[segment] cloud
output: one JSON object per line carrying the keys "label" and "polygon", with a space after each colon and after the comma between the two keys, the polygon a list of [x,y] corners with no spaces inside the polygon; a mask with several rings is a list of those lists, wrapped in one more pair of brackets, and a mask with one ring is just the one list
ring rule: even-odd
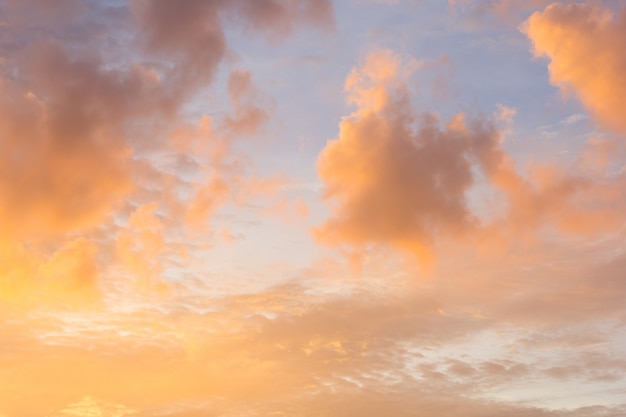
{"label": "cloud", "polygon": [[208,221],[210,217],[218,208],[224,204],[227,199],[235,191],[232,189],[238,185],[216,176],[214,176],[201,184],[190,204],[186,213],[185,222],[191,226],[196,226],[204,224]]}
{"label": "cloud", "polygon": [[295,24],[309,23],[314,27],[328,27],[332,25],[333,17],[332,3],[327,0],[318,1],[303,0],[219,1],[188,0],[181,4],[175,4],[167,0],[133,0],[132,7],[135,16],[140,25],[145,43],[149,52],[168,60],[174,59],[179,64],[167,67],[164,71],[171,87],[170,93],[173,99],[182,92],[189,92],[212,79],[219,64],[225,57],[228,49],[224,28],[224,19],[228,16],[257,33],[286,35]]}
{"label": "cloud", "polygon": [[0,210],[0,222],[6,232],[24,237],[51,234],[88,227],[98,223],[132,189],[132,181],[129,175],[129,161],[131,150],[125,141],[122,128],[125,122],[146,110],[141,107],[143,94],[154,82],[147,73],[138,68],[128,73],[116,71],[102,71],[97,62],[71,59],[62,46],[49,42],[34,48],[18,61],[24,78],[21,83],[14,83],[5,78],[1,81],[2,97],[0,101],[0,134],[6,139],[2,141],[2,169],[0,173],[0,194],[5,202]]}
{"label": "cloud", "polygon": [[188,94],[192,90],[210,81],[227,50],[226,39],[222,29],[219,13],[225,2],[209,2],[192,0],[176,5],[171,2],[160,0],[154,1],[136,0],[131,3],[134,14],[140,26],[148,51],[169,60],[173,60],[175,64],[166,69],[167,83],[171,88],[169,92],[173,101],[179,101],[179,96]]}
{"label": "cloud", "polygon": [[84,238],[78,238],[66,245],[57,252],[44,264],[40,268],[43,275],[51,282],[68,286],[70,291],[92,291],[97,284],[98,270],[96,259],[97,251],[97,246],[93,243]]}
{"label": "cloud", "polygon": [[155,213],[158,208],[157,202],[138,207],[130,216],[128,220],[128,227],[119,233],[116,240],[116,255],[120,264],[130,271],[139,284],[145,285],[158,278],[163,271],[162,258],[165,247],[165,240],[163,224]]}
{"label": "cloud", "polygon": [[[468,304],[488,310],[495,305],[505,305],[528,286],[502,292],[505,297],[481,299],[483,293],[513,280],[500,274],[485,282],[475,280],[462,286],[431,284],[390,295],[359,290],[339,295],[322,296],[296,282],[252,293],[215,298],[190,283],[169,302],[100,313],[82,313],[63,317],[47,314],[3,322],[0,326],[4,336],[0,374],[7,383],[0,397],[10,416],[64,410],[60,415],[91,411],[147,416],[154,415],[266,415],[279,412],[307,416],[323,415],[378,415],[385,410],[396,415],[415,416],[415,410],[454,417],[467,415],[562,416],[619,415],[620,408],[597,410],[556,410],[526,406],[518,395],[516,402],[506,398],[507,388],[548,376],[563,384],[579,380],[584,382],[616,377],[624,365],[624,360],[575,346],[581,342],[560,340],[565,346],[526,343],[520,346],[513,337],[532,329],[539,338],[555,340],[554,328],[541,327],[548,322],[561,331],[577,332],[580,315],[561,322],[544,311],[538,324],[515,320],[513,315],[478,316],[465,309]],[[17,394],[30,387],[31,397],[50,399],[46,402],[26,401]],[[543,386],[529,395],[546,397]],[[39,384],[32,386],[32,375],[37,375]],[[551,281],[542,275],[536,282]],[[554,310],[568,308],[562,302]],[[452,302],[458,296],[465,304]],[[549,355],[561,355],[558,361]]]}
{"label": "cloud", "polygon": [[236,2],[236,6],[244,17],[248,25],[255,30],[266,33],[272,37],[281,36],[290,33],[293,29],[294,25],[302,23],[323,28],[327,30],[333,28],[334,24],[333,13],[333,4],[331,0],[261,0],[252,2],[244,1]]}
{"label": "cloud", "polygon": [[424,261],[428,260],[438,236],[462,235],[477,226],[477,220],[469,208],[466,194],[474,182],[474,169],[489,175],[496,169],[502,156],[499,147],[501,134],[490,121],[481,119],[467,120],[463,113],[455,116],[442,127],[436,115],[428,113],[419,114],[411,108],[410,95],[405,80],[414,64],[402,65],[400,58],[387,51],[380,51],[370,54],[362,68],[353,70],[345,83],[349,101],[357,105],[359,110],[342,120],[338,139],[329,142],[320,155],[318,162],[319,176],[325,184],[325,198],[334,204],[330,219],[314,232],[322,242],[334,245],[346,243],[360,245],[372,243],[382,243],[412,252]]}
{"label": "cloud", "polygon": [[85,397],[81,400],[69,405],[59,412],[58,416],[69,417],[120,417],[136,415],[136,412],[122,405],[102,402],[90,397]]}
{"label": "cloud", "polygon": [[596,235],[614,230],[623,224],[621,213],[626,203],[622,195],[626,185],[624,175],[610,175],[604,172],[598,177],[578,168],[586,166],[570,167],[553,164],[541,164],[537,163],[527,166],[528,176],[523,177],[512,170],[503,169],[493,177],[493,183],[505,193],[507,209],[499,226],[503,227],[519,237],[531,237],[538,231],[548,229],[568,235]]}
{"label": "cloud", "polygon": [[[258,199],[279,195],[278,203],[265,209],[294,217],[290,211],[307,212],[305,202],[294,208],[287,199],[302,189],[288,177],[256,177],[241,138],[262,135],[273,112],[273,104],[256,84],[251,70],[230,67],[228,34],[237,29],[274,41],[305,23],[327,29],[332,21],[331,2],[308,0],[133,2],[132,16],[123,2],[84,2],[79,14],[72,0],[63,1],[62,14],[37,0],[1,4],[2,14],[37,5],[55,22],[39,17],[25,26],[44,25],[27,36],[2,41],[0,111],[0,304],[0,416],[185,416],[430,416],[591,417],[624,415],[624,405],[581,407],[592,383],[608,387],[606,397],[592,396],[589,404],[622,400],[608,390],[619,389],[626,367],[619,342],[623,337],[626,262],[618,229],[623,223],[625,176],[615,170],[622,147],[618,142],[594,137],[571,165],[553,162],[517,167],[500,143],[513,128],[514,108],[498,106],[495,116],[458,115],[445,120],[433,111],[418,111],[412,106],[411,75],[426,64],[386,51],[376,51],[346,77],[346,95],[355,112],[342,119],[337,139],[330,141],[319,156],[318,169],[330,208],[328,220],[315,230],[319,239],[340,251],[319,250],[303,236],[279,242],[280,264],[248,269],[261,261],[281,230],[268,221],[253,238],[213,252],[204,251],[215,236],[225,240],[240,236],[243,228],[228,229],[230,223],[258,221]],[[115,29],[85,40],[70,29],[49,30],[62,20],[103,25],[91,7],[114,4]],[[414,280],[415,269],[393,250],[408,251],[427,263],[436,250],[440,263],[429,281]],[[355,279],[339,258],[343,250],[362,260],[365,279]],[[499,247],[498,257],[474,253],[487,239]],[[551,383],[567,389],[568,399],[556,405]],[[477,203],[476,188],[488,188],[495,199]],[[307,268],[299,258],[322,252],[322,260]],[[228,85],[208,92],[202,88],[224,78]],[[312,218],[320,218],[316,200],[309,199]],[[518,244],[527,234],[537,240]]]}
{"label": "cloud", "polygon": [[251,136],[258,132],[269,120],[272,106],[268,103],[269,100],[263,96],[253,83],[252,74],[248,71],[242,69],[238,69],[230,73],[228,81],[228,90],[230,99],[234,114],[232,117],[226,116],[222,123],[222,127],[226,135],[236,137]]}
{"label": "cloud", "polygon": [[[248,2],[190,1],[175,5],[168,1],[132,1],[130,5],[64,0],[54,7],[38,0],[4,2],[0,6],[3,34],[0,44],[0,162],[0,226],[5,254],[20,254],[11,279],[57,279],[37,272],[37,266],[67,242],[81,236],[99,247],[97,252],[109,260],[118,230],[116,222],[128,215],[129,208],[157,203],[171,226],[176,215],[193,220],[210,216],[218,206],[230,200],[243,174],[240,155],[233,156],[228,142],[235,137],[257,135],[271,116],[271,101],[255,87],[250,71],[234,70],[229,88],[234,113],[220,120],[217,135],[212,126],[192,134],[210,143],[182,150],[166,139],[171,130],[188,124],[184,107],[204,88],[210,85],[229,48],[224,24],[268,34],[280,26],[287,33],[304,22],[315,28],[327,28],[332,22],[332,4],[326,1],[268,1],[247,7]],[[209,147],[205,182],[161,164],[163,158],[175,156],[179,167],[197,171],[204,149]],[[145,241],[129,244],[136,259],[156,251]],[[160,269],[146,266],[153,275]],[[212,194],[221,188],[222,196]],[[86,281],[93,276],[85,272]]]}
{"label": "cloud", "polygon": [[[69,31],[60,30],[69,22],[55,19],[56,29],[51,40],[29,40],[26,34],[28,15],[22,13],[28,5],[12,1],[3,7],[12,41],[3,45],[0,78],[0,135],[4,138],[0,147],[0,196],[4,202],[0,211],[0,224],[4,232],[24,238],[51,236],[71,231],[85,230],[101,223],[134,190],[133,158],[138,150],[153,149],[158,146],[144,138],[150,137],[156,124],[163,119],[175,124],[179,106],[211,80],[227,49],[222,12],[255,22],[255,29],[262,30],[281,21],[286,27],[305,20],[317,27],[333,20],[330,2],[290,1],[268,1],[248,7],[247,3],[189,1],[174,7],[170,1],[139,1],[132,2],[132,10],[140,26],[145,48],[165,61],[151,66],[142,63],[143,51],[134,51],[138,57],[126,56],[121,63],[108,62],[105,48],[102,54],[87,52],[70,43]],[[223,122],[232,135],[251,135],[269,119],[269,112],[257,100],[265,100],[252,84],[251,73],[241,70],[232,73],[230,87],[235,116]],[[62,3],[65,15],[75,15],[80,24],[98,24],[93,7],[69,0]],[[21,26],[13,23],[18,14],[24,22]]]}
{"label": "cloud", "polygon": [[7,307],[53,307],[66,308],[90,306],[94,305],[100,298],[99,284],[100,272],[98,257],[99,248],[94,242],[79,236],[63,245],[51,254],[47,256],[22,244],[4,240],[0,242],[0,286],[1,292],[0,299]]}
{"label": "cloud", "polygon": [[185,224],[191,228],[196,228],[207,225],[212,215],[220,208],[229,202],[240,203],[264,193],[268,187],[262,187],[263,181],[246,175],[251,163],[245,154],[234,150],[235,140],[256,135],[260,132],[271,117],[271,106],[266,98],[253,83],[252,75],[249,71],[238,69],[231,73],[228,80],[228,90],[233,112],[215,120],[207,115],[202,117],[196,126],[188,126],[175,132],[172,138],[181,155],[190,155],[197,161],[203,162],[196,172],[198,178],[190,183],[193,194],[185,202],[181,201],[180,210],[184,211]]}
{"label": "cloud", "polygon": [[[610,171],[619,154],[616,145],[609,141],[591,140],[576,162],[568,165],[554,161],[530,163],[518,168],[513,157],[503,150],[501,143],[510,132],[514,110],[499,105],[493,119],[483,116],[469,118],[462,114],[456,115],[443,125],[435,113],[416,111],[411,104],[411,93],[407,87],[408,77],[419,65],[414,59],[404,62],[390,51],[376,51],[369,55],[362,67],[351,71],[345,84],[348,101],[358,109],[341,121],[338,138],[328,142],[318,158],[318,173],[324,184],[324,197],[331,205],[330,218],[313,232],[322,244],[359,248],[380,244],[412,253],[426,266],[434,259],[435,248],[446,240],[470,242],[473,246],[489,248],[514,245],[521,241],[532,242],[546,230],[563,235],[598,235],[615,230],[623,224],[624,195],[626,175]],[[490,196],[482,201],[476,192],[478,186],[490,190]]]}
{"label": "cloud", "polygon": [[623,45],[626,40],[626,12],[623,8],[619,13],[591,2],[554,3],[541,12],[536,12],[525,22],[523,30],[532,42],[535,56],[549,58],[550,82],[567,95],[573,93],[589,110],[599,122],[608,128],[622,134],[626,133],[626,120],[623,116],[624,98],[626,94],[625,80],[626,56]]}

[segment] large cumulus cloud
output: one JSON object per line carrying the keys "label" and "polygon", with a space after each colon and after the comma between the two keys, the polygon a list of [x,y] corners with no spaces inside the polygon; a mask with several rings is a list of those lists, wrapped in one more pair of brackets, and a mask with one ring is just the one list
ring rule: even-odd
{"label": "large cumulus cloud", "polygon": [[349,97],[360,109],[342,120],[338,139],[329,142],[321,154],[318,163],[319,175],[326,185],[325,197],[335,203],[330,219],[315,232],[321,240],[333,244],[345,243],[360,244],[383,242],[414,253],[424,260],[429,258],[431,249],[437,235],[460,235],[474,228],[478,221],[469,208],[466,194],[474,182],[476,169],[489,176],[499,166],[502,156],[499,149],[500,133],[487,119],[468,119],[461,113],[442,126],[438,117],[431,113],[419,113],[411,108],[409,91],[403,79],[408,73],[399,58],[389,51],[378,51],[369,56],[363,68],[353,71],[346,83]]}

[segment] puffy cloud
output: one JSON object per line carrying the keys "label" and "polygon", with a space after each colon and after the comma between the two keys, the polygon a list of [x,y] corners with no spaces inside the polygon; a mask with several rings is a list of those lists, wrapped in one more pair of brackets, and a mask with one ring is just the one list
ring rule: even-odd
{"label": "puffy cloud", "polygon": [[404,81],[414,63],[407,69],[390,51],[379,51],[370,55],[363,68],[352,71],[346,82],[349,100],[360,108],[341,122],[339,138],[329,142],[319,157],[318,172],[326,187],[325,198],[334,202],[335,206],[330,219],[315,232],[320,241],[332,244],[353,244],[384,243],[413,252],[424,261],[430,257],[431,248],[439,235],[460,235],[476,227],[477,220],[469,208],[466,194],[474,182],[475,169],[489,175],[497,168],[502,157],[499,147],[500,133],[488,120],[468,120],[460,113],[441,127],[437,116],[428,113],[419,114],[411,108],[409,92]]}
{"label": "puffy cloud", "polygon": [[1,82],[2,96],[0,103],[0,131],[4,139],[2,143],[2,168],[0,172],[0,194],[5,202],[0,210],[0,222],[5,230],[25,237],[50,234],[92,226],[100,221],[119,200],[130,191],[132,183],[128,166],[131,150],[124,140],[123,125],[129,119],[147,110],[142,107],[144,92],[152,87],[153,79],[139,67],[129,73],[100,70],[98,62],[71,59],[61,45],[49,43],[33,48],[19,62],[25,78],[19,83],[10,82],[6,77]]}
{"label": "puffy cloud", "polygon": [[623,116],[624,98],[626,94],[625,80],[626,56],[623,45],[626,40],[626,9],[622,9],[619,13],[591,2],[566,3],[553,3],[543,11],[533,14],[527,21],[523,29],[533,43],[535,55],[549,58],[550,82],[566,93],[574,93],[599,121],[609,128],[621,133],[626,133],[626,120]]}
{"label": "puffy cloud", "polygon": [[[578,162],[582,169],[531,166],[523,177],[499,145],[503,135],[488,119],[457,116],[446,122],[412,109],[408,77],[420,63],[404,61],[389,51],[377,52],[345,82],[349,100],[358,109],[342,121],[339,138],[327,145],[318,163],[333,209],[330,220],[316,231],[324,242],[357,246],[382,243],[427,257],[435,244],[443,244],[446,262],[430,282],[416,282],[401,260],[382,261],[392,250],[358,253],[367,263],[368,280],[353,280],[341,263],[327,260],[303,273],[287,261],[264,272],[239,277],[236,269],[204,275],[199,272],[221,260],[199,251],[191,254],[203,268],[181,266],[176,244],[190,230],[205,238],[211,234],[200,226],[229,201],[243,206],[247,197],[277,193],[293,185],[287,180],[245,178],[249,165],[233,138],[259,133],[271,112],[263,93],[256,88],[250,72],[239,69],[230,73],[228,89],[232,111],[224,116],[205,116],[194,126],[174,116],[201,86],[211,81],[228,48],[223,32],[228,18],[270,37],[284,34],[300,23],[328,25],[328,1],[222,1],[173,4],[164,2],[134,2],[150,54],[159,61],[140,65],[143,51],[110,60],[67,46],[44,42],[35,54],[26,48],[3,64],[1,187],[3,200],[0,245],[0,414],[66,416],[177,416],[333,415],[576,417],[624,415],[624,406],[550,411],[558,406],[526,406],[524,400],[541,405],[551,389],[521,393],[519,387],[554,382],[573,388],[569,395],[576,398],[598,380],[620,385],[625,366],[620,348],[607,343],[622,337],[625,261],[619,240],[564,242],[561,253],[546,244],[518,248],[493,259],[475,258],[446,237],[464,237],[479,246],[483,224],[519,236],[556,223],[559,230],[610,230],[621,222],[623,176],[609,174],[617,144],[594,139]],[[506,205],[502,213],[478,213],[471,195],[478,183],[491,186]],[[149,284],[164,276],[168,297],[145,297],[146,288],[129,285],[121,271]],[[48,307],[96,297],[102,288],[102,308],[78,312]],[[495,121],[510,129],[514,110],[501,106]],[[295,276],[298,282],[260,290],[269,274],[273,282]],[[9,304],[17,298],[42,308],[15,312]],[[272,225],[257,243],[271,246]],[[290,211],[281,199],[275,211]],[[603,355],[590,352],[602,342]],[[246,292],[251,293],[223,296],[222,291]]]}
{"label": "puffy cloud", "polygon": [[331,1],[295,0],[228,1],[220,0],[214,1],[190,0],[180,4],[176,4],[166,0],[134,0],[132,4],[134,13],[143,30],[148,49],[159,56],[177,59],[179,64],[169,68],[166,73],[173,85],[171,92],[173,96],[183,91],[192,90],[211,79],[227,51],[227,44],[223,27],[225,15],[241,22],[257,32],[273,34],[289,32],[294,24],[309,23],[318,27],[326,27],[332,24],[332,5]]}
{"label": "puffy cloud", "polygon": [[178,4],[161,0],[153,1],[137,0],[132,3],[133,10],[142,30],[148,50],[174,62],[167,71],[168,83],[171,88],[170,92],[173,100],[177,100],[177,96],[196,88],[211,80],[219,64],[224,57],[227,48],[225,36],[222,29],[219,13],[226,3],[222,1],[213,1],[209,2],[193,0]]}
{"label": "puffy cloud", "polygon": [[[124,217],[124,208],[158,202],[167,215],[195,220],[207,217],[228,199],[241,175],[240,157],[232,155],[228,142],[233,138],[257,133],[270,118],[269,101],[255,86],[250,72],[239,70],[233,72],[229,86],[234,114],[219,121],[218,135],[209,127],[195,136],[203,136],[204,144],[182,150],[166,139],[171,126],[184,125],[183,105],[210,83],[228,48],[223,25],[228,22],[267,34],[280,26],[283,34],[302,22],[325,28],[333,21],[330,1],[269,1],[249,7],[247,1],[187,1],[180,5],[167,1],[134,1],[129,5],[63,0],[53,7],[38,0],[24,2],[10,1],[0,4],[3,32],[0,41],[0,186],[0,228],[3,232],[3,255],[18,254],[11,276],[15,279],[46,278],[37,272],[38,265],[50,256],[50,247],[58,250],[59,244],[83,235],[87,239],[109,237],[102,245],[105,257],[115,250],[109,244],[118,233],[115,216]],[[123,264],[135,263],[131,270],[152,275],[160,268],[141,264],[141,253],[155,255],[158,251],[142,231],[140,242],[121,237],[127,244]],[[198,169],[198,161],[206,157],[206,180],[200,181],[161,164],[163,155],[177,157],[178,167]],[[128,43],[120,48],[118,34]],[[89,280],[92,275],[84,270],[84,279]],[[49,280],[54,281],[55,273],[49,273]]]}
{"label": "puffy cloud", "polygon": [[[349,103],[357,105],[357,110],[341,121],[338,139],[330,141],[319,156],[318,173],[325,185],[325,197],[332,205],[330,218],[313,232],[323,244],[363,247],[369,244],[384,244],[413,253],[423,262],[428,263],[438,242],[451,238],[486,247],[507,246],[520,240],[531,241],[543,231],[550,230],[566,235],[596,235],[614,230],[624,223],[622,214],[626,204],[623,191],[626,187],[626,176],[622,173],[612,173],[609,169],[617,153],[617,145],[609,141],[591,140],[575,164],[531,163],[521,169],[516,166],[514,158],[503,150],[501,143],[510,132],[514,111],[500,105],[493,121],[484,117],[467,118],[461,113],[442,126],[438,117],[431,113],[419,113],[412,108],[407,82],[410,72],[419,65],[414,61],[404,63],[389,51],[378,51],[371,54],[362,68],[352,70],[345,83]],[[481,201],[475,193],[478,185],[491,191],[491,197]]]}
{"label": "puffy cloud", "polygon": [[[210,81],[227,48],[222,25],[222,10],[252,21],[259,15],[267,16],[267,23],[259,23],[259,30],[280,20],[286,25],[305,20],[317,25],[333,18],[330,3],[305,1],[267,2],[248,10],[246,3],[190,1],[176,6],[166,1],[147,2],[135,1],[133,10],[143,30],[148,50],[163,56],[165,71],[134,64],[113,65],[95,54],[85,54],[79,49],[64,46],[65,38],[58,41],[26,42],[20,38],[3,51],[0,110],[0,132],[5,139],[2,144],[2,170],[0,174],[0,194],[4,202],[0,218],[4,230],[14,229],[24,236],[50,234],[85,228],[99,223],[132,189],[131,164],[133,151],[148,145],[141,143],[150,130],[152,119],[166,116],[171,119],[184,99]],[[224,122],[234,134],[251,134],[268,120],[270,114],[256,101],[260,94],[253,86],[249,72],[237,71],[232,74],[230,90],[235,116]],[[5,10],[10,18],[27,6],[12,1]],[[68,14],[78,14],[81,10],[76,3],[68,0],[63,6]],[[27,37],[17,27],[7,26],[17,36]],[[88,13],[80,19],[96,19]]]}

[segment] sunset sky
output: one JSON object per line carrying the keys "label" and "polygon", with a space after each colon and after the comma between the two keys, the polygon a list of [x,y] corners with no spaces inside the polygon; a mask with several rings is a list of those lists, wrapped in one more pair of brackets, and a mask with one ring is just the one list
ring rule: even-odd
{"label": "sunset sky", "polygon": [[624,417],[626,409],[626,0],[445,0],[0,0],[0,417]]}

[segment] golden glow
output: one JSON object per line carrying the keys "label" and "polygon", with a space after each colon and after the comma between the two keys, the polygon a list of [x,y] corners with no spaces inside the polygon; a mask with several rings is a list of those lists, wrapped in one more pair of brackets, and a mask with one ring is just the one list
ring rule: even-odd
{"label": "golden glow", "polygon": [[316,417],[447,416],[604,417],[624,415],[626,257],[624,249],[626,96],[626,9],[608,1],[451,0],[444,2],[293,0],[130,0],[126,3],[85,0],[0,0],[0,417],[240,417],[273,416]]}

